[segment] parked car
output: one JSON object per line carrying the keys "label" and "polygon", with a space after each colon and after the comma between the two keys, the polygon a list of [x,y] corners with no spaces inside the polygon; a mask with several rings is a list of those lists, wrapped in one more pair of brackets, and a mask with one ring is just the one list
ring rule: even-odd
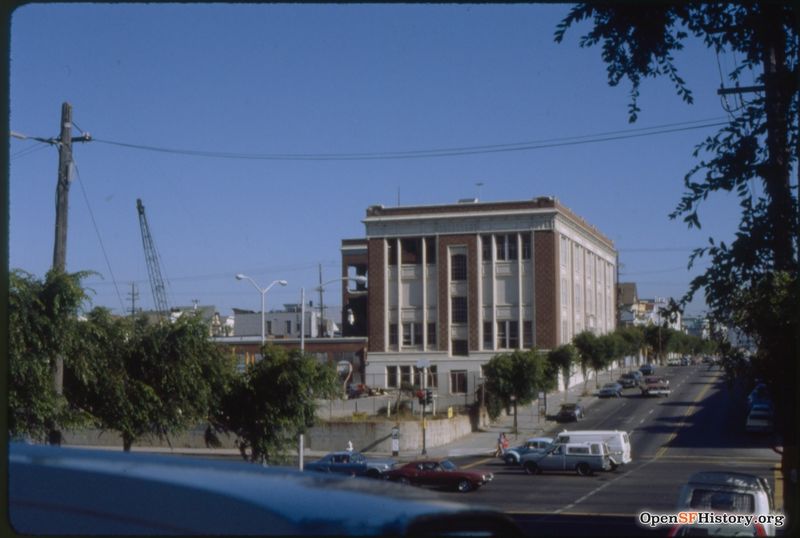
{"label": "parked car", "polygon": [[685,356],[681,358],[681,366],[688,366],[693,364],[693,360],[691,357]]}
{"label": "parked car", "polygon": [[305,469],[315,471],[337,473],[345,474],[355,476],[365,476],[373,478],[377,478],[397,464],[397,460],[387,459],[369,459],[361,453],[356,451],[340,451],[327,454],[315,462],[309,462],[304,465]]}
{"label": "parked car", "polygon": [[510,465],[515,464],[519,464],[521,456],[530,452],[543,450],[551,445],[554,439],[547,437],[535,437],[527,439],[525,443],[516,447],[511,448],[505,452],[502,457],[505,463]]}
{"label": "parked car", "polygon": [[356,480],[277,467],[267,468],[238,461],[220,461],[196,458],[9,443],[7,497],[8,521],[17,533],[27,535],[165,535],[169,534],[222,535],[344,536],[350,535],[399,536],[407,537],[445,535],[460,536],[522,537],[521,532],[507,516],[498,512],[442,500],[427,492],[380,481]]}
{"label": "parked car", "polygon": [[475,490],[493,480],[493,473],[485,471],[460,470],[451,460],[443,459],[441,460],[420,460],[411,462],[388,471],[383,475],[387,480],[414,485],[453,489],[460,492],[467,492]]}
{"label": "parked car", "polygon": [[754,433],[770,433],[774,430],[773,417],[773,412],[771,404],[763,403],[755,403],[750,409],[746,420],[746,424],[745,428],[747,432]]}
{"label": "parked car", "polygon": [[611,460],[612,471],[618,466],[632,462],[630,437],[626,431],[612,430],[564,430],[556,436],[555,442],[564,444],[572,442],[604,442],[608,447]]}
{"label": "parked car", "polygon": [[771,407],[771,400],[768,391],[767,386],[763,383],[757,383],[754,388],[749,394],[747,400],[748,410],[752,408],[756,404],[769,404]]}
{"label": "parked car", "polygon": [[655,367],[651,364],[645,364],[640,367],[639,370],[643,376],[652,375],[655,373]]}
{"label": "parked car", "polygon": [[[689,509],[693,511],[706,511],[765,515],[773,513],[774,508],[772,491],[766,479],[754,475],[736,472],[704,471],[691,475],[688,482],[681,488],[677,504],[677,512]],[[775,535],[775,524],[759,525],[750,527],[725,525],[717,527],[705,525],[701,526],[693,526],[689,525],[673,528],[670,536],[695,535],[700,532],[707,536],[718,535]]]}
{"label": "parked car", "polygon": [[532,475],[538,474],[544,471],[573,471],[582,476],[588,476],[597,471],[610,471],[612,468],[609,449],[605,442],[580,442],[578,443],[556,443],[543,452],[535,452],[527,454],[521,458],[521,464],[526,473]]}
{"label": "parked car", "polygon": [[610,397],[615,397],[620,398],[621,394],[623,388],[621,384],[617,383],[607,383],[598,391],[597,396],[601,398]]}
{"label": "parked car", "polygon": [[557,422],[573,422],[585,418],[585,413],[583,408],[580,404],[574,403],[569,403],[565,404],[562,404],[555,418]]}
{"label": "parked car", "polygon": [[658,376],[646,376],[640,388],[641,392],[643,396],[661,396],[668,397],[671,392],[669,385],[669,382],[666,378]]}
{"label": "parked car", "polygon": [[667,360],[667,365],[670,366],[680,366],[681,364],[682,358],[680,357],[669,357]]}

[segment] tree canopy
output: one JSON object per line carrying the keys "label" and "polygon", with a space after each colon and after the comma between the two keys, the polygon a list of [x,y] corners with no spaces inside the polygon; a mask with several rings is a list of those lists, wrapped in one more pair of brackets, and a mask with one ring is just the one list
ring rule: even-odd
{"label": "tree canopy", "polygon": [[[783,437],[784,452],[783,473],[788,484],[797,469],[797,460],[786,459],[787,450],[794,454],[798,445],[797,423],[798,393],[796,389],[799,324],[800,284],[798,280],[798,256],[800,225],[797,194],[798,178],[791,179],[792,167],[798,173],[800,46],[797,5],[789,2],[757,1],[740,3],[633,3],[583,3],[573,7],[556,29],[555,41],[562,42],[568,29],[584,20],[594,25],[580,40],[581,47],[600,45],[607,68],[609,85],[615,86],[626,78],[631,84],[630,122],[636,121],[639,110],[637,100],[642,79],[666,75],[683,101],[692,103],[692,93],[680,75],[674,54],[682,49],[687,39],[698,39],[717,53],[734,52],[741,63],[726,75],[730,83],[737,87],[744,73],[755,74],[756,87],[735,89],[743,103],[736,109],[728,109],[729,123],[698,144],[693,155],[700,160],[683,178],[686,191],[670,218],[682,217],[689,227],[701,227],[699,211],[702,202],[715,192],[733,193],[738,197],[742,216],[731,244],[709,238],[709,246],[695,250],[689,261],[690,268],[698,257],[709,256],[712,262],[702,274],[694,279],[681,302],[684,306],[702,289],[714,323],[739,328],[755,340],[758,347],[757,362],[767,379],[776,404],[776,420]],[[793,529],[800,510],[794,488],[784,488],[785,502]],[[728,364],[739,363],[738,351],[732,350]]]}
{"label": "tree canopy", "polygon": [[555,385],[555,371],[550,365],[545,354],[536,350],[519,350],[495,355],[484,367],[487,391],[502,402],[505,407],[513,406],[514,416],[514,430],[517,431],[517,405],[530,403],[537,397],[540,390],[551,390]]}
{"label": "tree canopy", "polygon": [[229,432],[235,435],[242,457],[251,461],[264,463],[281,454],[295,443],[298,435],[314,424],[317,398],[331,397],[340,391],[337,374],[331,364],[323,364],[313,357],[303,354],[298,350],[288,350],[267,344],[262,350],[263,359],[249,366],[243,375],[236,377],[222,399],[212,418],[212,423],[217,431]]}

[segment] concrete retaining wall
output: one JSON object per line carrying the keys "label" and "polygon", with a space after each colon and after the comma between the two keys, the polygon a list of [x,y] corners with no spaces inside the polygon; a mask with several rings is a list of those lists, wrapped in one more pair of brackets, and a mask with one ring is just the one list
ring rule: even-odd
{"label": "concrete retaining wall", "polygon": [[[396,423],[387,421],[373,422],[334,421],[321,424],[310,429],[305,438],[306,449],[317,451],[344,450],[350,440],[356,450],[368,452],[391,452],[391,431]],[[434,447],[444,445],[472,432],[470,420],[468,416],[457,416],[450,419],[427,420],[426,447]],[[67,446],[122,446],[121,436],[116,432],[93,429],[64,432],[63,442]],[[169,443],[156,437],[147,436],[136,441],[133,445],[139,447],[206,448],[204,440],[204,428],[199,427],[178,435],[170,436]],[[399,422],[400,435],[399,440],[400,450],[417,450],[422,448],[422,429],[420,420]],[[221,448],[235,448],[234,438],[227,436],[220,436]]]}

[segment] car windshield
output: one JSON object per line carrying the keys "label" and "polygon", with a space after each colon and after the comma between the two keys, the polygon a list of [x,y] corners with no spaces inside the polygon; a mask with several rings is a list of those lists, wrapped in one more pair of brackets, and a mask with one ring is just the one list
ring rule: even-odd
{"label": "car windshield", "polygon": [[695,508],[718,510],[739,513],[754,513],[754,497],[750,494],[736,492],[704,489],[695,489],[692,493],[690,507]]}
{"label": "car windshield", "polygon": [[440,462],[440,464],[441,468],[446,471],[453,471],[458,469],[458,468],[454,463],[449,460],[444,460]]}

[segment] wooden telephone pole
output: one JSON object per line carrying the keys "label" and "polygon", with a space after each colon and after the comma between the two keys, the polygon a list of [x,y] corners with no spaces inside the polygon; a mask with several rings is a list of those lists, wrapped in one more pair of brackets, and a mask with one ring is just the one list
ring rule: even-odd
{"label": "wooden telephone pole", "polygon": [[[62,108],[59,140],[52,142],[58,144],[59,152],[58,177],[56,191],[56,204],[55,235],[52,270],[58,272],[64,272],[66,268],[66,255],[68,212],[68,197],[71,179],[70,172],[72,161],[72,141],[88,142],[92,139],[88,134],[72,139],[72,106],[67,102],[63,102]],[[55,391],[59,396],[63,394],[63,379],[64,371],[63,356],[58,355],[53,370],[53,379]],[[61,445],[61,432],[54,423],[49,432],[49,444]]]}

